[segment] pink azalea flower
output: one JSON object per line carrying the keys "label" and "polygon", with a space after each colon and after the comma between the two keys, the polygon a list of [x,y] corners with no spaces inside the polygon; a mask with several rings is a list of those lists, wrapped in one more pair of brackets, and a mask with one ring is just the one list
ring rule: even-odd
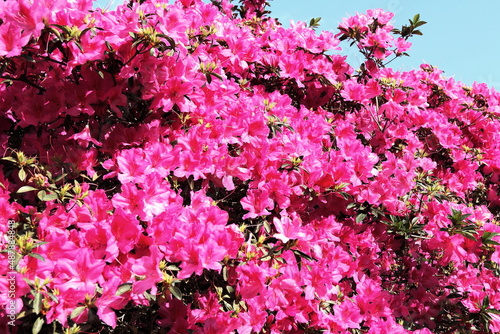
{"label": "pink azalea flower", "polygon": [[111,226],[111,231],[116,239],[119,250],[123,253],[128,253],[137,244],[142,229],[139,225],[138,221],[132,216],[124,212],[122,209],[119,208],[115,210],[110,226]]}
{"label": "pink azalea flower", "polygon": [[239,292],[243,298],[247,299],[251,299],[261,293],[265,288],[266,272],[261,268],[252,262],[250,263],[236,268],[239,275],[239,285],[240,287]]}
{"label": "pink azalea flower", "polygon": [[280,219],[276,218],[277,217],[273,218],[273,224],[278,232],[272,236],[280,240],[284,243],[287,243],[290,239],[305,240],[306,234],[302,231],[301,224],[299,217],[294,216],[293,215],[291,219],[286,212],[282,210]]}
{"label": "pink azalea flower", "polygon": [[352,101],[363,101],[366,97],[365,89],[364,86],[354,81],[346,81],[345,83],[344,81],[344,86],[341,95],[346,99]]}
{"label": "pink azalea flower", "polygon": [[248,192],[246,197],[241,200],[241,204],[243,208],[249,212],[243,216],[243,219],[250,218],[254,218],[259,216],[268,215],[271,213],[267,209],[273,209],[274,205],[273,201],[269,198],[267,193],[262,190],[253,189]]}
{"label": "pink azalea flower", "polygon": [[238,329],[238,333],[245,334],[250,334],[254,332],[260,332],[265,324],[268,315],[266,311],[260,308],[260,305],[256,302],[250,300],[246,303],[248,303],[248,311],[239,313],[239,318],[242,319],[242,325]]}
{"label": "pink azalea flower", "polygon": [[99,142],[93,138],[92,137],[90,133],[90,129],[88,125],[87,125],[82,132],[78,133],[76,133],[68,138],[68,139],[72,139],[77,141],[79,145],[83,147],[83,148],[87,148],[89,143],[92,143],[97,146],[102,146],[102,143]]}
{"label": "pink azalea flower", "polygon": [[0,56],[11,57],[17,56],[21,54],[22,48],[27,44],[31,37],[31,35],[21,30],[21,28],[11,22],[7,22],[0,26]]}
{"label": "pink azalea flower", "polygon": [[396,50],[396,54],[401,54],[407,51],[411,48],[412,44],[412,43],[400,37],[400,38],[397,39],[395,43]]}
{"label": "pink azalea flower", "polygon": [[138,149],[123,150],[120,155],[116,159],[119,171],[118,179],[123,183],[130,182],[135,182],[136,179],[140,180],[147,166],[144,159],[144,154],[142,150]]}
{"label": "pink azalea flower", "polygon": [[335,319],[339,326],[341,326],[343,330],[350,328],[357,329],[355,328],[360,328],[360,324],[362,320],[362,316],[361,316],[359,308],[353,302],[349,300],[345,300],[345,301],[339,304],[333,306]]}
{"label": "pink azalea flower", "polygon": [[117,319],[115,310],[119,310],[123,308],[128,302],[127,293],[119,295],[115,294],[122,283],[118,277],[113,277],[106,281],[106,283],[103,287],[103,291],[100,297],[96,300],[95,305],[97,308],[97,314],[101,320],[111,327],[115,328],[117,324]]}

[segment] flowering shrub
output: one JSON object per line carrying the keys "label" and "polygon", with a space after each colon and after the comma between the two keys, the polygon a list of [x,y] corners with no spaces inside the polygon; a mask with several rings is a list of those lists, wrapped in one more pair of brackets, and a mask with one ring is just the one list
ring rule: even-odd
{"label": "flowering shrub", "polygon": [[[226,0],[206,4],[199,0],[138,0],[123,4],[113,11],[92,8],[91,0],[8,0],[0,3],[0,146],[4,152],[0,172],[1,287],[6,292],[15,277],[15,292],[1,295],[1,324],[5,330],[38,333],[116,332],[195,333],[488,333],[500,332],[500,94],[481,83],[467,88],[426,63],[418,70],[399,72],[385,66],[395,57],[405,56],[422,22],[417,15],[399,30],[391,26],[392,13],[378,9],[343,20],[337,33],[314,31],[317,21],[294,23],[288,30],[267,14],[265,1],[243,1],[239,6]],[[366,61],[354,70],[338,52],[341,40],[359,49]],[[15,253],[8,247],[11,233],[15,232]]]}

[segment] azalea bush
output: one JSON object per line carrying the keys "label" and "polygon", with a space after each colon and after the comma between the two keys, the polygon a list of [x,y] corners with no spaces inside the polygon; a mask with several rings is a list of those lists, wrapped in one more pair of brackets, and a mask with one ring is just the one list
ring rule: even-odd
{"label": "azalea bush", "polygon": [[[0,146],[3,153],[0,164],[1,330],[22,333],[480,333],[500,333],[500,94],[482,83],[467,87],[426,63],[417,70],[398,72],[386,66],[395,58],[407,56],[413,35],[420,35],[423,22],[418,14],[402,27],[393,26],[393,14],[377,8],[341,21],[337,32],[318,31],[318,18],[284,27],[268,13],[266,1],[214,1],[210,4],[197,0],[139,0],[127,2],[112,11],[93,9],[91,0],[7,0],[0,3]],[[364,59],[361,66],[350,65],[338,45],[359,50]]]}

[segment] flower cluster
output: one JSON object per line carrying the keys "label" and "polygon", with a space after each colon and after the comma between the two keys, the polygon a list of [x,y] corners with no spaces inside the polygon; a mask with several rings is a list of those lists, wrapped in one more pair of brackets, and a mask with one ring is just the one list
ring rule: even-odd
{"label": "flower cluster", "polygon": [[[57,329],[70,333],[139,328],[147,332],[159,327],[170,333],[452,333],[492,333],[500,330],[500,94],[482,83],[467,87],[425,63],[420,69],[400,73],[387,67],[387,58],[404,56],[423,23],[417,14],[408,25],[396,30],[390,22],[394,14],[378,9],[343,20],[338,33],[318,32],[299,21],[287,29],[268,16],[265,0],[245,0],[239,7],[226,0],[206,4],[200,0],[132,0],[111,11],[92,9],[91,0],[7,0],[0,4],[0,146],[4,154],[0,167],[0,287],[6,292],[9,262],[7,229],[15,221],[16,325],[34,333]],[[338,51],[341,40],[357,46],[367,61],[355,70]],[[6,308],[10,297],[0,295],[0,326],[10,326]]]}

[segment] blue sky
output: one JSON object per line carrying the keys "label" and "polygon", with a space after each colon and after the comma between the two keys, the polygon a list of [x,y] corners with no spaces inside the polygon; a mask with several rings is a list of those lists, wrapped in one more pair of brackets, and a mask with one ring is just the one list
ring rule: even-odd
{"label": "blue sky", "polygon": [[[458,0],[454,1],[426,0],[358,0],[354,1],[324,0],[272,0],[271,5],[271,16],[279,19],[287,27],[290,20],[309,22],[310,18],[322,17],[319,29],[335,31],[342,18],[374,8],[381,8],[395,13],[394,24],[397,28],[404,24],[417,13],[421,15],[421,19],[429,23],[421,27],[424,36],[416,36],[410,40],[414,44],[409,52],[410,56],[393,61],[390,66],[396,70],[409,70],[418,68],[421,63],[428,63],[445,71],[445,76],[452,77],[468,85],[475,81],[486,83],[500,91],[500,20],[498,16],[500,12],[500,1],[487,0],[471,1]],[[359,62],[356,53],[347,48],[343,53],[349,55],[351,65],[356,66]],[[97,0],[95,6],[105,6],[109,4],[111,9],[121,0]]]}

